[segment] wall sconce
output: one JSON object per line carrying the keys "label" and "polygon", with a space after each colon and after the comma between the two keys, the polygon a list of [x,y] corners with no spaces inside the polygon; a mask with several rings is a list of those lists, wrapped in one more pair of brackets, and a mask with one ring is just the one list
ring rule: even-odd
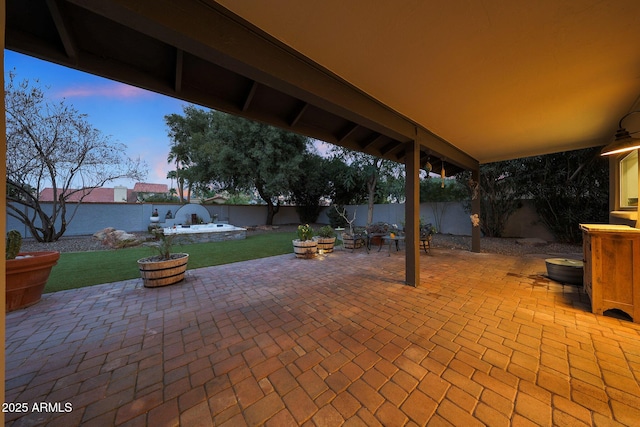
{"label": "wall sconce", "polygon": [[622,127],[622,121],[632,114],[636,113],[640,113],[640,111],[633,111],[628,113],[620,119],[618,130],[616,132],[614,141],[606,146],[601,151],[601,156],[613,155],[640,149],[640,139],[632,137],[626,129]]}

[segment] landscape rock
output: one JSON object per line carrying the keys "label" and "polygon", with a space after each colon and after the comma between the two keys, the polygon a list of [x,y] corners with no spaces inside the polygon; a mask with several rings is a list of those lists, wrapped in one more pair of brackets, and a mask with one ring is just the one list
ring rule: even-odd
{"label": "landscape rock", "polygon": [[103,245],[115,249],[136,246],[140,245],[143,242],[135,235],[122,230],[117,230],[112,227],[108,227],[93,234],[93,238],[99,240]]}

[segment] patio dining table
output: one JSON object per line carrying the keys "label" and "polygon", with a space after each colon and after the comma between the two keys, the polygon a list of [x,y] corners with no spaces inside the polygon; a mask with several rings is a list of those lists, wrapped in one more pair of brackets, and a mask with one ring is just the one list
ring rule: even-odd
{"label": "patio dining table", "polygon": [[403,235],[384,235],[386,236],[381,236],[382,242],[382,243],[379,248],[378,251],[379,252],[384,244],[387,244],[389,248],[389,257],[391,254],[391,248],[394,241],[395,243],[396,251],[399,251],[400,247],[399,243],[405,241],[405,236]]}

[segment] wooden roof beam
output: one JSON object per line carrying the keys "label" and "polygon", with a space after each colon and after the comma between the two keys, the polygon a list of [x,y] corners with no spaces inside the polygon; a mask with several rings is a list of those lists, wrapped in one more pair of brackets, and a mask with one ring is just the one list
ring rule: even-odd
{"label": "wooden roof beam", "polygon": [[258,87],[258,83],[254,80],[249,91],[245,99],[244,103],[242,107],[242,111],[244,112],[248,110],[253,99],[255,95],[256,91]]}
{"label": "wooden roof beam", "polygon": [[68,29],[69,25],[68,25],[64,16],[60,9],[61,8],[61,4],[59,0],[47,0],[46,3],[63,46],[66,54],[74,63],[77,62],[78,52],[75,41],[73,39]]}
{"label": "wooden roof beam", "polygon": [[306,103],[302,103],[302,105],[295,113],[293,118],[290,122],[290,125],[292,128],[296,126],[306,111],[310,104]]}
{"label": "wooden roof beam", "polygon": [[174,78],[174,89],[176,93],[181,92],[182,88],[183,67],[184,63],[183,64],[184,51],[181,49],[176,49],[175,73]]}

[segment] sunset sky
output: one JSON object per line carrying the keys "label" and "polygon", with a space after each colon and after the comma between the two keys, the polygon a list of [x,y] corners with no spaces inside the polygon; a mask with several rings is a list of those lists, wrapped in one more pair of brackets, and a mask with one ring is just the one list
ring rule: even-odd
{"label": "sunset sky", "polygon": [[[65,99],[66,103],[72,105],[80,112],[88,115],[88,121],[105,135],[110,135],[112,140],[126,145],[129,156],[133,158],[140,157],[148,164],[148,173],[146,182],[171,184],[166,178],[167,172],[174,168],[166,162],[170,144],[164,119],[165,114],[181,113],[185,102],[113,81],[6,50],[4,68],[6,80],[8,71],[15,71],[18,82],[26,79],[39,81],[51,100]],[[125,185],[129,188],[133,188],[134,181],[120,181],[112,185]]]}

